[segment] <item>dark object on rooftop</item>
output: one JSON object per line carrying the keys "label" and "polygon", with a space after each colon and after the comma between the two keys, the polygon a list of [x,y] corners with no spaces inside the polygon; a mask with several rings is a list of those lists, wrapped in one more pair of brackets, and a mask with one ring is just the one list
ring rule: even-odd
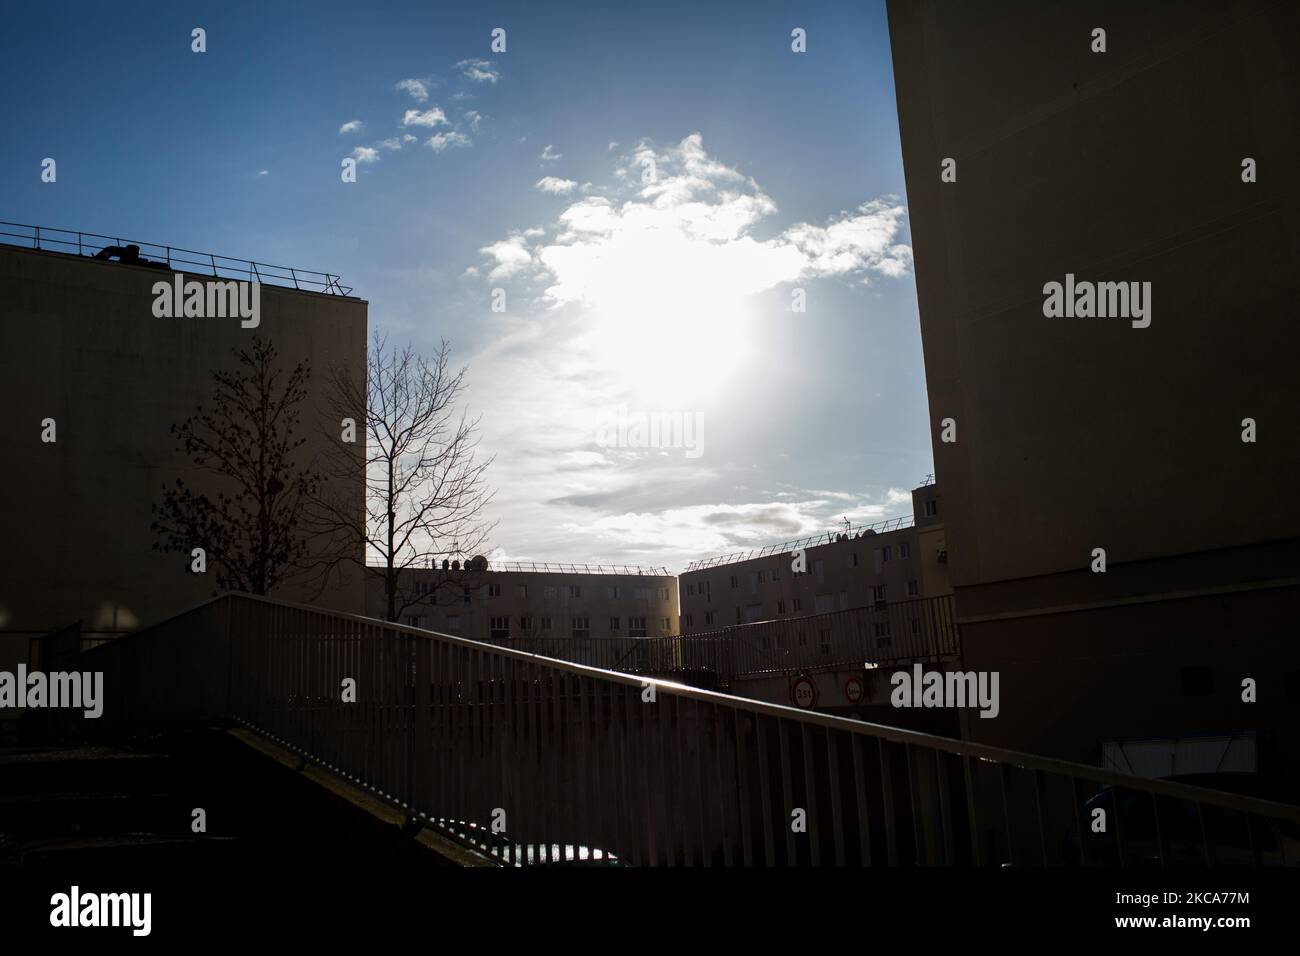
{"label": "dark object on rooftop", "polygon": [[466,569],[470,571],[479,572],[486,571],[488,567],[487,559],[481,555],[477,555],[470,559],[466,564]]}
{"label": "dark object on rooftop", "polygon": [[123,246],[104,246],[93,258],[107,261],[115,259],[123,263],[160,268],[170,268],[167,263],[151,261],[140,256],[139,246],[134,244]]}

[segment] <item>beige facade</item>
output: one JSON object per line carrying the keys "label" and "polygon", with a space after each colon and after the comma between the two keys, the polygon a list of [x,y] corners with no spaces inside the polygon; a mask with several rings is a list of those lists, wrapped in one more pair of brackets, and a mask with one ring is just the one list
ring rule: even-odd
{"label": "beige facade", "polygon": [[[1300,12],[1294,4],[1161,1],[1088,7],[1031,3],[980,4],[890,0],[888,8],[936,470],[949,504],[946,529],[966,667],[1001,672],[1000,718],[969,721],[969,734],[985,742],[1096,763],[1117,739],[1255,734],[1261,771],[1300,766],[1300,657],[1292,637],[1300,604],[1300,497],[1295,494],[1300,452],[1293,422],[1300,400],[1294,308],[1300,288],[1300,205],[1290,172],[1300,160],[1300,61],[1294,55]],[[1047,317],[1046,288],[1067,278],[1150,283],[1144,319]],[[1107,53],[1093,52],[1097,27],[1106,29]],[[955,160],[955,182],[940,179],[945,159]],[[1259,681],[1254,702],[1242,699],[1246,679]],[[954,423],[956,441],[940,440],[947,419]],[[1257,426],[1255,441],[1244,441],[1248,418]]]}
{"label": "beige facade", "polygon": [[[362,299],[261,285],[260,327],[243,329],[239,318],[158,318],[153,313],[155,282],[173,279],[171,271],[0,244],[0,459],[3,463],[4,540],[0,550],[0,668],[26,658],[30,638],[81,621],[84,635],[107,637],[161,620],[213,594],[213,576],[191,574],[187,555],[155,552],[150,505],[160,500],[160,488],[178,477],[199,488],[208,487],[168,431],[211,398],[213,369],[231,369],[233,348],[248,346],[256,332],[273,343],[287,369],[305,358],[313,369],[300,435],[308,439],[300,460],[307,461],[322,451],[313,410],[320,409],[325,368],[336,363],[364,373],[368,306]],[[339,610],[360,611],[364,603],[360,569],[334,581],[315,602]],[[305,581],[274,592],[289,601],[310,599]],[[54,419],[56,442],[42,442],[43,420]]]}
{"label": "beige facade", "polygon": [[[680,575],[682,632],[689,635],[745,623],[811,615],[890,602],[900,602],[952,593],[947,580],[941,495],[933,483],[913,490],[913,520],[881,523],[886,530],[861,529],[845,534],[831,534],[815,540],[822,543],[793,542],[766,549],[759,557],[735,556],[729,560],[704,561]],[[806,572],[795,573],[795,550],[799,546],[805,551]]]}
{"label": "beige facade", "polygon": [[[571,639],[657,637],[676,633],[678,609],[678,579],[668,574],[592,573],[573,567],[562,571],[495,570],[458,572],[433,569],[406,569],[401,572],[399,591],[416,595],[422,603],[402,611],[400,623],[476,640],[513,640],[527,638],[567,638]],[[383,619],[387,606],[384,577],[373,568],[367,576],[366,615]]]}

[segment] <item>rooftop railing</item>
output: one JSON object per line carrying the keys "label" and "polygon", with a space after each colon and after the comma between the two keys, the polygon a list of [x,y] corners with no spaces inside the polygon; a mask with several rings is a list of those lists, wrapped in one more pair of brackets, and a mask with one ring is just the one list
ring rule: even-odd
{"label": "rooftop railing", "polygon": [[[38,713],[83,736],[227,715],[395,806],[416,826],[432,827],[505,865],[608,863],[651,865],[858,866],[1116,864],[1274,865],[1297,862],[1300,809],[1278,803],[729,696],[673,683],[570,663],[357,616],[240,594],[225,594],[177,617],[80,654],[76,667],[104,673],[103,715],[94,721],[66,709]],[[1098,808],[1108,810],[1105,833],[1092,832]],[[807,829],[795,833],[790,818],[802,809]]]}
{"label": "rooftop railing", "polygon": [[339,277],[328,273],[274,265],[164,245],[83,232],[0,221],[0,242],[43,250],[69,253],[103,259],[117,258],[128,263],[207,275],[217,278],[235,279],[349,297],[354,289],[342,285]]}
{"label": "rooftop railing", "polygon": [[852,526],[843,531],[826,533],[793,541],[789,541],[752,550],[730,553],[690,562],[686,568],[687,572],[774,555],[784,554],[800,548],[804,549],[865,536],[886,533],[912,527],[915,522],[912,515],[889,518],[867,525]]}
{"label": "rooftop railing", "polygon": [[[513,572],[546,573],[674,577],[665,567],[651,567],[621,564],[507,561],[490,561],[485,569],[476,573]],[[386,558],[376,555],[369,555],[367,559],[367,566],[373,568],[387,568]],[[440,563],[428,567],[414,566],[401,569],[416,572],[432,570],[443,570]],[[469,571],[462,560],[460,570]]]}

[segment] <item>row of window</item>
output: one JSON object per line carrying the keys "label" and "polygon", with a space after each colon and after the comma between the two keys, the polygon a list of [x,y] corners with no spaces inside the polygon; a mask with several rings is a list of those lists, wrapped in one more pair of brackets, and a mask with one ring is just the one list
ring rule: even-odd
{"label": "row of window", "polygon": [[[633,598],[649,601],[655,597],[662,602],[670,600],[670,588],[635,587],[633,591]],[[484,601],[501,596],[501,583],[490,583],[480,586],[480,599]],[[435,589],[435,584],[430,581],[417,581],[415,585],[415,594],[422,596],[430,595]],[[570,598],[580,598],[582,594],[582,587],[578,585],[564,585],[564,594]],[[622,592],[621,586],[606,586],[606,596],[610,599],[620,599]],[[543,597],[555,599],[558,594],[558,586],[546,585],[543,589]],[[528,584],[516,584],[516,597],[525,599],[529,596]],[[472,591],[471,587],[463,587],[463,603],[467,605],[471,603]],[[385,593],[387,593],[387,581],[385,581]]]}
{"label": "row of window", "polygon": [[[491,639],[508,639],[511,634],[511,622],[508,616],[494,616],[489,618],[489,631]],[[570,619],[572,637],[576,639],[586,639],[590,637],[590,616],[575,616]],[[646,616],[633,616],[628,618],[628,637],[649,637]],[[533,632],[534,618],[530,616],[519,616],[519,634],[528,635]],[[553,619],[550,615],[539,616],[541,634],[550,634],[553,629]],[[621,617],[611,616],[609,620],[610,633],[617,634],[621,629]],[[659,621],[661,633],[668,634],[671,630],[671,618],[661,617]]]}
{"label": "row of window", "polygon": [[[765,570],[750,572],[751,591],[756,592],[759,586],[769,582],[774,583],[780,581],[781,573],[779,567]],[[873,561],[877,572],[881,570],[881,565],[894,559],[894,545],[890,545],[873,550]],[[709,586],[710,582],[706,580],[701,582],[687,582],[687,596],[711,596]],[[903,559],[910,558],[910,542],[901,542],[898,546],[898,558]],[[824,578],[824,561],[818,558],[814,563],[813,572],[819,581]],[[859,554],[852,551],[847,557],[848,568],[856,568],[860,566]],[[738,575],[729,575],[729,585],[732,590],[739,589],[740,580]],[[799,576],[799,572],[794,572],[795,576]]]}
{"label": "row of window", "polygon": [[[735,620],[737,624],[759,620],[762,614],[762,605],[750,605],[743,610],[738,605],[735,609]],[[817,595],[815,599],[815,613],[820,614],[835,611],[833,595]],[[873,602],[883,602],[888,600],[888,585],[879,585],[872,588]],[[705,611],[704,627],[717,627],[717,610]],[[795,615],[802,614],[802,600],[798,597],[790,599],[789,612]],[[908,596],[919,596],[919,582],[913,579],[906,582]],[[776,616],[784,616],[787,612],[787,602],[779,598],[776,602]],[[848,592],[839,592],[839,610],[848,609]],[[684,617],[684,628],[694,628],[694,613],[686,613]]]}

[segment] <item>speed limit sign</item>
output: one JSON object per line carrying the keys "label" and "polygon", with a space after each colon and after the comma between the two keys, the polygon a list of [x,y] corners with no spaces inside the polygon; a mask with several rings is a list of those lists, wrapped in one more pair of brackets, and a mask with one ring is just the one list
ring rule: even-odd
{"label": "speed limit sign", "polygon": [[801,675],[791,683],[791,697],[794,704],[801,709],[812,709],[816,707],[817,699],[817,691],[814,683],[809,677]]}
{"label": "speed limit sign", "polygon": [[851,676],[844,682],[844,691],[845,697],[849,704],[855,705],[861,702],[865,695],[863,682],[860,677]]}

